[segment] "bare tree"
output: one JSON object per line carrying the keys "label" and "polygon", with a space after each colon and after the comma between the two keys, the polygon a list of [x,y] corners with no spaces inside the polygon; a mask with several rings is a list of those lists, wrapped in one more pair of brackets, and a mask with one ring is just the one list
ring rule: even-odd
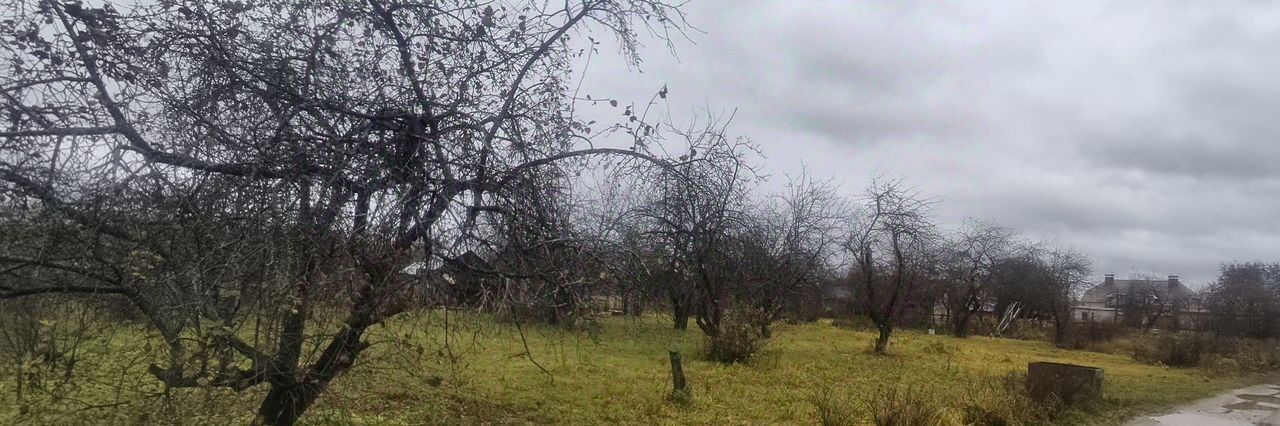
{"label": "bare tree", "polygon": [[[0,59],[14,70],[0,77],[0,107],[8,117],[0,141],[0,179],[9,218],[20,224],[34,210],[58,225],[61,251],[49,251],[47,240],[5,249],[0,270],[14,277],[0,291],[0,298],[11,299],[66,293],[127,298],[149,321],[170,348],[170,360],[151,366],[151,373],[169,387],[270,387],[257,412],[257,423],[292,424],[369,345],[362,339],[367,329],[405,311],[409,283],[398,274],[415,256],[433,262],[458,255],[449,239],[474,240],[490,229],[478,217],[495,212],[528,173],[571,159],[597,155],[664,166],[679,162],[654,153],[660,137],[651,124],[631,119],[610,128],[634,140],[630,150],[591,146],[592,130],[574,116],[569,61],[596,51],[572,49],[568,40],[589,26],[612,32],[633,64],[638,30],[664,37],[685,27],[679,9],[656,0],[587,0],[554,4],[492,4],[467,0],[439,3],[391,0],[316,2],[282,1],[204,3],[164,1],[122,9],[48,0],[11,0],[4,3]],[[209,330],[222,359],[210,365],[188,366],[189,342],[181,336],[192,329]],[[319,308],[341,313],[337,332],[323,332],[313,324]],[[252,297],[269,321],[246,321],[238,302]],[[209,307],[194,312],[175,309],[174,301]],[[92,251],[69,251],[75,241],[93,241]],[[196,328],[209,315],[220,324]]]}
{"label": "bare tree", "polygon": [[621,311],[627,315],[638,316],[647,308],[657,303],[662,295],[659,276],[666,259],[661,259],[659,243],[646,235],[644,221],[636,214],[642,201],[640,195],[643,191],[642,177],[608,168],[574,205],[581,212],[575,223],[594,238],[595,250],[602,259],[599,272],[607,279],[606,288],[602,289],[605,297],[620,304]]}
{"label": "bare tree", "polygon": [[1039,283],[1054,326],[1054,344],[1065,345],[1071,323],[1071,309],[1074,302],[1088,285],[1088,278],[1092,271],[1091,260],[1076,248],[1051,247],[1039,253],[1045,277]]}
{"label": "bare tree", "polygon": [[1140,328],[1145,331],[1151,329],[1162,319],[1173,316],[1176,324],[1176,315],[1187,307],[1189,300],[1188,295],[1180,293],[1176,288],[1170,286],[1169,282],[1162,278],[1151,274],[1138,274],[1130,277],[1131,283],[1125,293],[1116,295],[1121,299],[1115,301],[1125,325]]}
{"label": "bare tree", "polygon": [[789,311],[793,315],[803,315],[802,311],[817,309],[810,304],[823,279],[830,277],[840,250],[840,229],[849,214],[846,204],[836,192],[838,188],[830,181],[816,180],[805,172],[795,177],[788,177],[785,192],[770,197],[758,208],[743,238],[745,250],[740,260],[740,267],[749,273],[744,279],[743,298],[763,312],[762,326],[767,337],[769,324]]}
{"label": "bare tree", "polygon": [[1013,232],[987,222],[972,220],[966,222],[948,243],[947,257],[950,265],[948,273],[949,280],[944,299],[953,336],[961,338],[967,337],[971,318],[991,302],[988,291],[994,276],[994,268],[1008,253],[1013,242]]}
{"label": "bare tree", "polygon": [[876,177],[864,192],[864,204],[845,244],[845,248],[854,258],[852,274],[865,300],[867,312],[879,331],[874,350],[879,354],[887,354],[891,335],[903,301],[917,289],[926,276],[925,271],[932,261],[930,247],[936,235],[928,216],[931,200],[922,198],[900,180],[884,180]]}
{"label": "bare tree", "polygon": [[726,122],[709,121],[701,129],[684,132],[691,148],[681,158],[686,158],[701,154],[707,161],[689,161],[664,170],[656,179],[657,190],[652,199],[638,214],[649,222],[648,232],[659,240],[667,262],[663,272],[667,292],[673,311],[675,329],[686,329],[689,318],[693,318],[700,329],[709,336],[719,335],[721,320],[729,303],[728,297],[738,266],[731,258],[730,242],[745,225],[750,185],[759,177],[748,163],[747,155],[756,152],[754,145],[746,139],[731,140],[725,133]]}
{"label": "bare tree", "polygon": [[1209,326],[1217,335],[1242,336],[1258,338],[1271,338],[1280,335],[1280,321],[1276,321],[1280,314],[1280,263],[1246,262],[1229,262],[1221,265],[1219,278],[1204,291],[1204,306],[1210,314]]}

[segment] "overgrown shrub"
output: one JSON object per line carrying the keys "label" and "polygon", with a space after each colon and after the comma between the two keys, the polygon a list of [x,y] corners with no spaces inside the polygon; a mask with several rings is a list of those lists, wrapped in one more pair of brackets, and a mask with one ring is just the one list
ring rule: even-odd
{"label": "overgrown shrub", "polygon": [[863,315],[858,315],[856,316],[851,316],[839,317],[832,320],[832,325],[835,327],[861,331],[874,330],[876,325],[867,317]]}
{"label": "overgrown shrub", "polygon": [[27,304],[12,300],[0,300],[0,378],[10,383],[20,412],[25,412],[29,405],[36,405],[59,401],[74,388],[73,378],[76,366],[82,355],[80,346],[96,332],[88,326],[91,316],[88,310],[66,298],[59,298],[44,304]]}
{"label": "overgrown shrub", "polygon": [[1075,324],[1067,330],[1066,338],[1058,345],[1062,347],[1079,350],[1087,349],[1092,345],[1103,342],[1107,342],[1125,334],[1125,330],[1121,325],[1108,322],[1086,322]]}
{"label": "overgrown shrub", "polygon": [[1237,338],[1219,338],[1212,343],[1212,350],[1206,356],[1207,360],[1212,361],[1210,365],[1216,369],[1225,372],[1240,372],[1264,370],[1273,370],[1280,367],[1280,341],[1274,339],[1264,340]]}
{"label": "overgrown shrub", "polygon": [[960,424],[958,416],[948,405],[920,387],[911,385],[907,386],[885,385],[880,387],[863,403],[872,423],[878,426],[924,426]]}
{"label": "overgrown shrub", "polygon": [[559,326],[570,329],[574,328],[579,320],[592,318],[587,310],[580,310],[573,306],[560,306],[542,302],[519,303],[512,302],[504,304],[499,304],[492,308],[495,318],[502,322],[526,324],[543,324]]}
{"label": "overgrown shrub", "polygon": [[857,411],[845,393],[838,391],[836,387],[830,386],[823,386],[812,395],[810,400],[817,412],[820,424],[824,426],[849,426],[857,424]]}
{"label": "overgrown shrub", "polygon": [[1273,370],[1280,367],[1280,340],[1266,340],[1232,337],[1213,337],[1206,333],[1180,332],[1143,337],[1134,343],[1133,357],[1140,362],[1178,367],[1206,366],[1220,373],[1232,374],[1245,372]]}
{"label": "overgrown shrub", "polygon": [[927,353],[931,353],[941,355],[952,356],[960,351],[960,347],[948,344],[942,340],[933,340],[924,344],[923,351]]}
{"label": "overgrown shrub", "polygon": [[1086,346],[1086,350],[1094,352],[1118,355],[1132,355],[1143,340],[1140,336],[1120,336],[1110,340],[1090,343]]}
{"label": "overgrown shrub", "polygon": [[672,403],[678,407],[688,407],[693,405],[693,396],[691,390],[687,389],[682,389],[680,390],[673,390],[669,393],[668,398]]}
{"label": "overgrown shrub", "polygon": [[820,312],[814,309],[804,309],[797,312],[788,314],[783,317],[783,321],[789,324],[799,324],[812,323],[818,321],[821,317]]}
{"label": "overgrown shrub", "polygon": [[1011,372],[1006,375],[976,378],[968,381],[968,387],[963,394],[959,409],[963,415],[963,424],[974,425],[1006,426],[1043,423],[1051,418],[1060,408],[1060,404],[1051,401],[1038,403],[1029,396],[1025,374],[1020,372]]}
{"label": "overgrown shrub", "polygon": [[965,385],[958,399],[944,399],[937,396],[926,387],[918,384],[883,384],[861,399],[856,400],[832,387],[822,388],[813,394],[811,401],[822,425],[844,425],[867,424],[901,426],[932,425],[980,425],[1003,426],[1030,425],[1050,423],[1061,415],[1065,406],[1054,401],[1038,402],[1029,397],[1025,373],[1015,371],[1004,375],[972,377],[964,381]]}
{"label": "overgrown shrub", "polygon": [[1021,340],[1046,341],[1050,339],[1052,332],[1052,326],[1043,322],[1032,320],[1016,320],[1003,335],[1003,337]]}
{"label": "overgrown shrub", "polygon": [[725,315],[721,322],[720,334],[713,336],[708,336],[704,348],[707,359],[724,363],[744,362],[749,360],[765,347],[768,340],[767,329],[767,316],[762,312],[749,308],[741,307],[730,309]]}
{"label": "overgrown shrub", "polygon": [[1156,363],[1176,367],[1188,367],[1197,365],[1212,348],[1214,344],[1211,338],[1203,334],[1186,332],[1169,333],[1146,339],[1144,343],[1138,344],[1134,349],[1134,358],[1140,362],[1149,363]]}

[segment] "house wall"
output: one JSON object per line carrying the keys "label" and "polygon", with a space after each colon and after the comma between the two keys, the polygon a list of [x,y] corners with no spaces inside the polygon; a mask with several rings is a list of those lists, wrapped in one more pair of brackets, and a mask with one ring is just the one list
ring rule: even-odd
{"label": "house wall", "polygon": [[[1201,310],[1182,311],[1174,315],[1166,315],[1159,320],[1155,328],[1162,329],[1194,330],[1203,331],[1207,323],[1208,314]],[[1079,322],[1091,321],[1098,322],[1112,322],[1119,321],[1120,311],[1115,308],[1108,308],[1102,303],[1086,303],[1072,307],[1072,322]]]}
{"label": "house wall", "polygon": [[1072,307],[1072,321],[1078,322],[1087,321],[1115,321],[1117,318],[1117,310],[1114,308],[1108,308],[1102,303],[1082,303]]}

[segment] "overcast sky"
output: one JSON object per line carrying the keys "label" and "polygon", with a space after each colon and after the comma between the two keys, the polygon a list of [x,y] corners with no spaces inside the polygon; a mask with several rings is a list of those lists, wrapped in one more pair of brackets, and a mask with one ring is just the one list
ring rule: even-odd
{"label": "overcast sky", "polygon": [[846,193],[856,194],[875,173],[904,177],[922,192],[940,198],[936,213],[940,223],[955,223],[968,218],[990,219],[1028,235],[1079,247],[1095,259],[1095,274],[1177,274],[1194,287],[1212,281],[1221,260],[1280,260],[1280,40],[1280,3],[1240,1],[1122,1],[1088,0],[1065,2],[966,1],[828,1],[696,0],[687,8],[691,22],[704,32],[676,42],[676,58],[658,43],[648,43],[640,71],[629,71],[617,55],[596,56],[586,74],[583,92],[644,102],[665,83],[670,89],[670,109],[677,122],[702,110],[738,111],[731,132],[753,138],[764,149],[766,167],[776,176],[806,166],[816,175],[840,180]]}

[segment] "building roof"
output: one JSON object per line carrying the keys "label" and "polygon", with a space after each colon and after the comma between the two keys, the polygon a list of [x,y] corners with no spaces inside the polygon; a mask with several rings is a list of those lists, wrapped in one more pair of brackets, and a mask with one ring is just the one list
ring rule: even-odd
{"label": "building roof", "polygon": [[1109,275],[1103,282],[1087,290],[1081,298],[1081,302],[1090,303],[1106,303],[1109,296],[1115,294],[1128,295],[1132,294],[1153,293],[1160,299],[1165,300],[1192,298],[1196,296],[1195,292],[1180,282],[1176,276],[1172,276],[1167,279],[1156,279],[1152,280],[1140,279],[1115,279]]}
{"label": "building roof", "polygon": [[467,251],[457,257],[451,258],[447,257],[443,257],[443,261],[434,263],[440,267],[432,268],[432,263],[423,260],[415,261],[411,263],[402,269],[401,273],[412,275],[421,275],[436,271],[450,272],[455,274],[462,273],[473,273],[477,271],[488,271],[494,268],[481,256],[473,251]]}

